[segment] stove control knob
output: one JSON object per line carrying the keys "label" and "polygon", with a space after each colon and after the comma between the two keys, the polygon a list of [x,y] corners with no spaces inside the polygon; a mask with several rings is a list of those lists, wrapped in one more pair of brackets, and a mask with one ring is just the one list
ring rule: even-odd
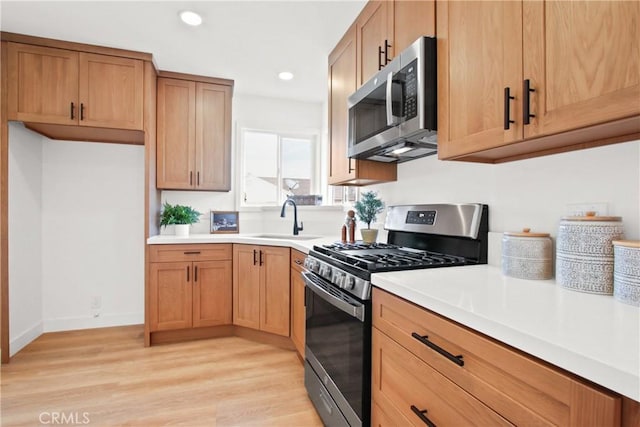
{"label": "stove control knob", "polygon": [[352,290],[355,286],[355,278],[351,276],[345,276],[344,284],[344,288],[350,290]]}
{"label": "stove control knob", "polygon": [[330,266],[322,264],[319,268],[318,273],[321,276],[328,280],[331,280],[332,276],[332,269]]}
{"label": "stove control knob", "polygon": [[342,288],[344,287],[344,283],[346,276],[344,273],[338,272],[334,274],[333,283],[340,288]]}

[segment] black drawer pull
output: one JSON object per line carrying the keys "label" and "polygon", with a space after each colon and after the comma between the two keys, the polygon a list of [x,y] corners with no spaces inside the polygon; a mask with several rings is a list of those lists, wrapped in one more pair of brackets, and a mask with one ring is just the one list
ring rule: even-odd
{"label": "black drawer pull", "polygon": [[427,426],[432,427],[436,427],[436,426],[426,415],[427,411],[426,409],[421,411],[415,405],[411,405],[411,409]]}
{"label": "black drawer pull", "polygon": [[535,118],[536,116],[530,113],[530,93],[536,91],[530,87],[530,79],[525,79],[523,83],[523,123],[526,125],[530,124],[530,118]]}
{"label": "black drawer pull", "polygon": [[462,360],[463,356],[461,355],[455,356],[440,347],[432,342],[428,340],[428,335],[422,336],[414,332],[410,335],[414,338],[422,343],[450,360],[460,366],[464,366],[464,361]]}
{"label": "black drawer pull", "polygon": [[73,102],[71,102],[70,105],[70,117],[72,121],[75,117],[74,116],[75,107]]}
{"label": "black drawer pull", "polygon": [[302,265],[303,263],[303,261],[298,259],[296,259],[295,262],[297,265]]}
{"label": "black drawer pull", "polygon": [[507,87],[504,90],[504,130],[509,130],[510,126],[510,124],[515,123],[515,121],[510,119],[510,101],[516,98],[510,94],[510,89],[511,88]]}
{"label": "black drawer pull", "polygon": [[186,251],[185,250],[184,255],[197,255],[201,253],[201,251]]}

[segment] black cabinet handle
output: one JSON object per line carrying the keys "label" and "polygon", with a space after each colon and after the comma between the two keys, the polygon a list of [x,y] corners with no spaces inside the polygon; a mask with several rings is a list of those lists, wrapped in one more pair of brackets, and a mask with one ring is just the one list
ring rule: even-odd
{"label": "black cabinet handle", "polygon": [[511,124],[516,122],[510,119],[510,101],[516,98],[510,95],[510,87],[505,87],[504,92],[504,130],[509,130]]}
{"label": "black cabinet handle", "polygon": [[356,170],[354,169],[356,168],[352,168],[351,163],[352,165],[352,160],[353,159],[349,158],[348,169],[348,173],[350,173]]}
{"label": "black cabinet handle", "polygon": [[384,58],[384,65],[389,64],[387,63],[391,62],[391,59],[388,54],[389,52],[389,48],[392,46],[387,42],[389,41],[385,39]]}
{"label": "black cabinet handle", "polygon": [[428,335],[422,336],[414,332],[410,335],[414,338],[435,351],[448,359],[453,362],[460,366],[464,366],[464,361],[462,360],[463,356],[461,355],[455,356],[440,347],[432,342],[428,340]]}
{"label": "black cabinet handle", "polygon": [[296,259],[295,262],[297,265],[302,265],[303,263],[303,261],[298,259]]}
{"label": "black cabinet handle", "polygon": [[194,282],[197,282],[198,278],[198,266],[194,266]]}
{"label": "black cabinet handle", "polygon": [[190,266],[187,266],[187,282],[191,281],[190,280]]}
{"label": "black cabinet handle", "polygon": [[411,409],[427,426],[432,427],[436,427],[434,423],[426,416],[427,410],[419,410],[415,405],[411,405],[410,407]]}
{"label": "black cabinet handle", "polygon": [[523,123],[526,125],[530,124],[530,118],[535,118],[536,116],[530,113],[530,93],[535,91],[535,89],[531,88],[529,79],[525,79],[523,83]]}
{"label": "black cabinet handle", "polygon": [[261,250],[260,249],[259,265],[262,266],[264,262],[263,257],[263,251]]}
{"label": "black cabinet handle", "polygon": [[253,253],[253,265],[256,265],[257,261],[256,257],[257,253],[257,252],[254,248]]}
{"label": "black cabinet handle", "polygon": [[197,175],[197,186],[200,186],[200,173],[198,170]]}
{"label": "black cabinet handle", "polygon": [[201,251],[186,251],[182,253],[184,253],[184,255],[197,255],[201,253]]}
{"label": "black cabinet handle", "polygon": [[80,119],[81,121],[84,120],[84,105],[85,104],[81,103],[80,108]]}
{"label": "black cabinet handle", "polygon": [[76,117],[74,117],[75,113],[75,106],[73,102],[71,102],[70,105],[70,117],[72,120]]}
{"label": "black cabinet handle", "polygon": [[190,171],[190,185],[193,185],[193,173],[194,172]]}
{"label": "black cabinet handle", "polygon": [[[383,60],[382,58],[384,53],[382,47],[380,46],[378,46],[378,70],[381,70],[383,67]],[[386,56],[385,57],[386,59]]]}

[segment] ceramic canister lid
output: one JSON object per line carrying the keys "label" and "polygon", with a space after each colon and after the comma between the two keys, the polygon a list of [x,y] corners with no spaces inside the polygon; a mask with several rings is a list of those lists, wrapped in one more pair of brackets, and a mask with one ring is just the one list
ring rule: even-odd
{"label": "ceramic canister lid", "polygon": [[634,248],[640,248],[640,241],[624,240],[615,240],[611,243],[615,246],[620,246]]}
{"label": "ceramic canister lid", "polygon": [[585,216],[566,216],[561,218],[562,220],[575,221],[605,221],[603,222],[609,221],[614,222],[612,221],[620,222],[623,218],[616,216],[596,216],[595,213],[596,212],[588,211]]}
{"label": "ceramic canister lid", "polygon": [[550,233],[534,233],[530,231],[530,228],[522,228],[524,229],[520,232],[506,232],[502,233],[506,236],[521,237],[535,237],[539,238],[546,237],[550,237]]}

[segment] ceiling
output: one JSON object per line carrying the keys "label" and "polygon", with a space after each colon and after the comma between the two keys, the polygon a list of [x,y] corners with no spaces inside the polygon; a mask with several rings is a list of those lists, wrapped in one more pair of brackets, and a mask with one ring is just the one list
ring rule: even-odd
{"label": "ceiling", "polygon": [[[0,29],[4,31],[125,49],[152,53],[159,69],[235,80],[235,92],[241,93],[314,102],[323,102],[327,95],[327,58],[329,53],[364,6],[367,0],[317,1],[270,1],[264,0],[242,1],[12,1],[0,0]],[[190,28],[179,20],[178,13],[186,9],[194,10],[203,16],[203,25]],[[286,82],[279,80],[277,76],[280,71],[292,71],[295,76],[293,80]]]}

